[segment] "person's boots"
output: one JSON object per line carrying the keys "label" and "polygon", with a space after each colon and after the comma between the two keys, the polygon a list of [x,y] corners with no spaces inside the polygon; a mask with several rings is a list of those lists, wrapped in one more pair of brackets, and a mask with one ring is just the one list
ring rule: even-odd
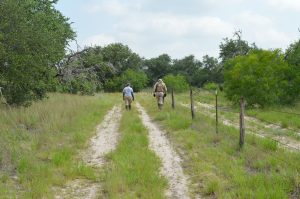
{"label": "person's boots", "polygon": [[127,106],[129,107],[129,110],[131,110],[131,105]]}
{"label": "person's boots", "polygon": [[158,105],[159,110],[162,110],[162,106],[163,105],[159,104]]}
{"label": "person's boots", "polygon": [[128,110],[128,105],[125,105],[125,109]]}

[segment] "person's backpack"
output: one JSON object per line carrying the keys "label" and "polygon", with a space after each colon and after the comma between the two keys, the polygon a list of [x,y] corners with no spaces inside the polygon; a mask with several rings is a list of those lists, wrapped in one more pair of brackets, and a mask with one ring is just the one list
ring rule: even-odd
{"label": "person's backpack", "polygon": [[164,85],[162,83],[159,83],[156,85],[155,92],[164,92]]}

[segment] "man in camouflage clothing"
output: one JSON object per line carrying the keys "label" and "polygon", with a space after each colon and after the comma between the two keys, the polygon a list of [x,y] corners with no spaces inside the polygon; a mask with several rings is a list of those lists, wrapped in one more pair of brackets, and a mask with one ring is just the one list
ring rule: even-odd
{"label": "man in camouflage clothing", "polygon": [[161,110],[164,103],[164,98],[166,97],[167,93],[167,88],[165,84],[162,79],[159,79],[155,84],[153,90],[153,96],[156,97],[158,106],[159,109]]}

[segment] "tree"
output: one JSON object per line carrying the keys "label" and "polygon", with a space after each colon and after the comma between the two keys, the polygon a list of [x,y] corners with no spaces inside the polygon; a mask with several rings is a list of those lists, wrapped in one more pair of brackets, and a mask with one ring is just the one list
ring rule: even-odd
{"label": "tree", "polygon": [[255,44],[253,44],[252,43],[252,47],[248,44],[248,42],[244,40],[242,40],[242,35],[241,31],[236,31],[234,34],[234,38],[232,39],[224,38],[219,47],[220,47],[220,53],[219,58],[221,58],[221,62],[224,64],[227,60],[231,59],[237,56],[240,56],[247,55],[248,52],[253,48],[255,49],[257,48]]}
{"label": "tree", "polygon": [[124,86],[128,83],[130,83],[132,86],[135,92],[138,92],[145,88],[148,82],[148,80],[147,75],[143,72],[135,71],[131,69],[127,69],[121,76],[116,76],[115,78],[108,80],[106,84],[105,85],[105,89],[106,91],[115,92],[120,92]]}
{"label": "tree", "polygon": [[291,96],[291,98],[288,98],[287,96],[286,100],[288,102],[290,102],[294,100],[294,95],[298,96],[298,93],[300,93],[300,86],[299,88],[300,82],[300,40],[298,40],[290,45],[287,49],[285,53],[285,59],[289,65],[289,66],[291,69],[288,79],[288,85],[289,85],[286,90],[288,96]]}
{"label": "tree", "polygon": [[203,58],[202,62],[203,66],[202,65],[203,70],[206,75],[206,77],[203,82],[209,82],[222,83],[223,81],[223,77],[221,73],[221,66],[216,58],[205,55]]}
{"label": "tree", "polygon": [[261,50],[255,50],[244,56],[239,56],[226,62],[225,67],[225,92],[227,97],[237,103],[241,96],[247,100],[248,105],[258,104],[263,106],[268,105],[275,104],[290,103],[294,101],[299,94],[289,92],[289,88],[291,87],[291,69],[285,61],[282,53],[278,50],[271,51]]}
{"label": "tree", "polygon": [[285,58],[288,63],[292,66],[296,66],[300,67],[300,40],[297,41],[291,44],[290,45],[287,49],[285,54]]}
{"label": "tree", "polygon": [[160,78],[166,75],[171,72],[172,62],[172,60],[170,56],[166,54],[162,54],[156,58],[148,59],[150,60],[145,60],[144,64],[146,68],[145,70],[147,75],[150,80],[150,82],[149,82],[151,85],[155,82]]}
{"label": "tree", "polygon": [[[110,63],[105,62],[103,58],[102,50],[103,48],[99,46],[93,47],[88,47],[78,52],[73,53],[68,55],[63,59],[58,67],[59,69],[59,76],[60,82],[64,92],[69,92],[73,90],[71,82],[77,82],[77,84],[82,84],[91,86],[90,90],[99,91],[103,89],[103,85],[110,79],[114,77],[117,73],[117,69]],[[87,87],[82,86],[77,88],[77,92],[88,93],[83,90],[79,90]],[[92,88],[96,88],[95,90]]]}
{"label": "tree", "polygon": [[178,60],[174,60],[174,64],[172,69],[172,73],[176,74],[180,74],[184,75],[189,83],[190,84],[196,86],[198,86],[202,84],[203,83],[198,81],[200,80],[198,78],[201,73],[201,69],[202,65],[201,61],[198,60],[192,55],[188,56],[187,56],[182,59]]}
{"label": "tree", "polygon": [[185,77],[181,75],[173,75],[171,74],[164,77],[163,78],[164,81],[166,85],[169,89],[173,89],[176,92],[182,92],[188,90],[189,86],[187,82]]}
{"label": "tree", "polygon": [[102,49],[103,60],[104,62],[112,64],[118,74],[120,74],[128,69],[136,70],[140,70],[142,66],[142,60],[139,56],[139,55],[133,52],[132,51],[129,47],[120,43],[114,43],[116,44],[111,44],[107,46]]}
{"label": "tree", "polygon": [[8,103],[18,105],[28,105],[32,100],[36,100],[44,98],[47,92],[52,86],[53,79],[55,75],[54,65],[62,59],[65,53],[65,48],[68,43],[75,35],[71,28],[67,18],[66,18],[52,5],[58,1],[38,0],[28,0],[24,1],[18,0],[2,0],[0,3],[0,64],[0,86],[4,87],[3,93]]}

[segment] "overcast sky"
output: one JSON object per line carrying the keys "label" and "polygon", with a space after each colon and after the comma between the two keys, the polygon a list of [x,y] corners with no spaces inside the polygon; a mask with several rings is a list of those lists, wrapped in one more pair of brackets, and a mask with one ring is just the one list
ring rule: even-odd
{"label": "overcast sky", "polygon": [[[59,0],[57,7],[65,16],[69,17],[73,27],[77,33],[77,41],[81,47],[89,45],[106,45],[110,43],[120,42],[129,46],[133,51],[146,58],[156,57],[161,54],[165,53],[169,54],[172,58],[180,58],[192,54],[201,59],[203,55],[207,54],[213,56],[218,56],[219,50],[219,45],[223,38],[228,37],[232,37],[235,30],[242,30],[243,34],[243,38],[251,43],[254,42],[260,47],[268,49],[273,48],[280,48],[284,49],[292,42],[300,38],[300,33],[297,31],[300,26],[300,0]],[[72,45],[73,50],[76,45]]]}

